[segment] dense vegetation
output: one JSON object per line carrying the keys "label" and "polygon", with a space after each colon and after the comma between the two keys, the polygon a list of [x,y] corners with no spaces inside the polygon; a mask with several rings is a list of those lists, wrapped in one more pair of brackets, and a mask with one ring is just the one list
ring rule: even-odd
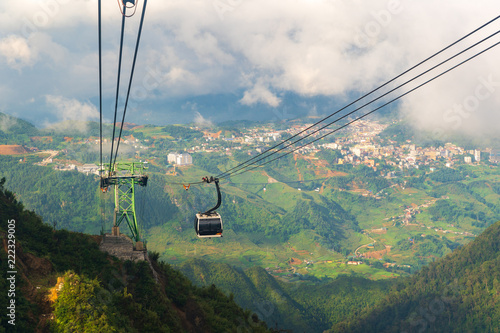
{"label": "dense vegetation", "polygon": [[281,226],[282,228],[280,234],[284,236],[291,235],[307,229],[315,230],[319,235],[323,236],[323,241],[338,252],[342,251],[340,241],[346,237],[345,233],[347,229],[356,231],[360,231],[355,217],[348,213],[336,202],[323,197],[321,205],[312,200],[303,200],[299,201],[293,210],[289,212],[283,217]]}
{"label": "dense vegetation", "polygon": [[201,132],[187,128],[183,126],[168,125],[162,128],[162,132],[164,132],[172,137],[177,140],[190,140],[203,137],[203,135]]}
{"label": "dense vegetation", "polygon": [[439,170],[437,171],[432,173],[429,177],[433,181],[445,183],[450,182],[456,182],[465,179],[465,175],[461,171],[448,168],[446,169]]}
{"label": "dense vegetation", "polygon": [[207,286],[214,283],[227,293],[234,295],[235,301],[245,307],[249,308],[270,325],[276,323],[279,328],[291,329],[295,332],[321,332],[329,328],[336,322],[353,318],[365,308],[375,304],[389,291],[390,281],[372,281],[362,278],[342,276],[334,280],[325,279],[314,284],[299,279],[294,282],[281,282],[273,278],[263,269],[258,267],[242,270],[229,265],[194,259],[184,263],[179,268],[184,274],[197,284],[201,286]]}
{"label": "dense vegetation", "polygon": [[15,192],[18,200],[23,202],[27,208],[33,210],[44,218],[45,222],[57,228],[66,228],[71,230],[89,233],[98,233],[101,227],[99,191],[96,185],[95,176],[87,176],[76,171],[59,172],[46,167],[34,165],[31,157],[25,162],[19,163],[18,158],[7,156],[0,156],[0,176],[7,179],[7,186]]}
{"label": "dense vegetation", "polygon": [[[500,223],[493,225],[473,242],[425,268],[412,277],[399,280],[391,287],[392,283],[371,281],[353,277],[344,277],[311,285],[305,282],[285,283],[276,281],[262,269],[258,268],[242,271],[223,264],[208,263],[198,260],[185,263],[181,268],[195,282],[206,287],[198,288],[167,264],[153,261],[154,268],[160,273],[160,283],[156,284],[148,264],[127,262],[123,265],[109,259],[97,249],[97,243],[88,236],[60,230],[56,231],[42,222],[34,213],[26,211],[11,192],[6,190],[2,180],[0,194],[0,231],[5,238],[7,219],[15,219],[19,272],[18,277],[25,275],[17,285],[17,331],[24,332],[36,326],[57,331],[72,329],[77,331],[158,332],[196,331],[196,325],[201,325],[205,331],[222,332],[251,327],[257,333],[261,326],[256,324],[257,317],[239,309],[234,302],[246,304],[263,319],[276,322],[281,327],[319,331],[333,326],[331,332],[390,332],[427,330],[435,332],[480,330],[494,332],[500,319],[497,302],[500,288]],[[46,294],[55,285],[57,277],[62,277],[63,288],[53,306],[54,321],[39,321],[46,308],[36,292],[26,294],[36,280]],[[190,327],[177,316],[178,311],[186,312]],[[233,294],[227,297],[211,285],[216,282],[225,292]],[[6,270],[6,252],[2,251],[2,269]],[[8,301],[6,293],[0,295],[2,305]],[[29,269],[34,260],[39,262],[38,269]],[[2,319],[1,331],[10,326]],[[2,281],[2,289],[6,289],[6,281]]]}
{"label": "dense vegetation", "polygon": [[409,237],[412,241],[406,240],[401,240],[396,243],[396,249],[401,250],[399,251],[413,250],[415,257],[422,258],[429,256],[434,256],[439,258],[444,256],[450,253],[460,245],[445,238],[447,237],[440,238],[432,235],[422,237],[420,233],[415,233]]}
{"label": "dense vegetation", "polygon": [[224,156],[218,156],[218,158],[214,158],[214,156],[204,153],[196,153],[192,154],[194,166],[195,165],[207,171],[212,175],[217,175],[221,172],[219,168],[220,165],[224,165],[228,162],[228,158]]}
{"label": "dense vegetation", "polygon": [[382,302],[369,309],[365,309],[360,316],[336,324],[331,332],[421,332],[425,331],[434,332],[499,332],[500,313],[498,305],[500,294],[500,222],[490,227],[474,241],[423,269],[412,277],[400,280]]}
{"label": "dense vegetation", "polygon": [[[4,189],[5,179],[0,180],[0,233],[5,240],[7,233],[7,221],[15,220],[16,250],[16,326],[9,325],[4,315],[1,319],[0,332],[26,332],[35,330],[61,332],[73,331],[79,332],[234,332],[252,327],[254,332],[266,332],[266,328],[256,317],[238,307],[235,302],[213,286],[198,288],[177,271],[173,270],[168,264],[157,262],[158,254],[152,256],[152,264],[158,275],[157,283],[147,262],[121,262],[100,251],[94,238],[83,234],[73,233],[63,230],[55,230],[42,222],[37,215],[24,209],[23,205],[17,201],[13,193]],[[0,251],[2,270],[7,271],[6,250]],[[0,293],[0,304],[5,309],[9,301],[7,293]],[[8,291],[7,280],[2,278],[0,288]],[[46,302],[50,293],[51,303]],[[55,319],[48,319],[53,313]],[[56,284],[57,279],[62,285]]]}

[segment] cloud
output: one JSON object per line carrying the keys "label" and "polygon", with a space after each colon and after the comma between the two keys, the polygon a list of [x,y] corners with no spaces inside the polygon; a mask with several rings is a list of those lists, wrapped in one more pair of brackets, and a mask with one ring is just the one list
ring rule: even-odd
{"label": "cloud", "polygon": [[[437,138],[444,139],[448,134],[455,133],[470,136],[479,136],[490,135],[498,138],[498,125],[500,121],[499,107],[500,103],[500,74],[475,75],[458,72],[440,81],[436,82],[430,87],[410,95],[405,99],[401,106],[401,110],[410,120],[414,127],[428,131]],[[487,64],[476,63],[472,65],[481,73],[488,73],[487,69],[481,70],[480,67]],[[455,84],[456,80],[461,82],[460,86]],[[489,64],[492,69],[495,64]]]}
{"label": "cloud", "polygon": [[318,115],[317,106],[315,105],[313,105],[310,109],[308,113],[308,116],[311,117],[317,117]]}
{"label": "cloud", "polygon": [[[187,1],[155,1],[148,4],[131,96],[138,109],[146,109],[158,114],[167,113],[165,106],[175,100],[191,101],[200,96],[237,96],[228,109],[241,109],[260,118],[262,105],[276,108],[287,104],[287,96],[331,98],[333,106],[351,96],[369,91],[491,19],[498,8],[498,0],[483,0],[480,6],[469,1],[454,1],[438,7],[433,0],[410,1],[404,0],[333,0],[329,1],[283,0],[221,1],[191,0]],[[26,1],[4,0],[0,4],[0,45],[0,57],[8,66],[0,66],[0,76],[9,78],[9,88],[16,92],[1,99],[5,110],[31,115],[31,119],[41,118],[41,111],[51,114],[51,110],[20,109],[18,101],[50,95],[80,101],[97,99],[97,76],[96,1],[45,0],[26,5]],[[500,69],[497,65],[498,51],[494,50],[404,98],[400,106],[416,126],[430,130],[437,128],[454,130],[458,121],[455,113],[449,113],[455,104],[463,104],[479,83],[478,77],[500,79]],[[121,15],[115,1],[103,2],[103,90],[106,103],[114,100]],[[500,103],[497,91],[466,118],[461,115],[464,132],[474,133],[493,126]],[[129,76],[141,7],[133,18],[127,19],[122,69],[124,82]],[[465,41],[463,45],[468,45],[499,29],[497,22]],[[225,110],[202,109],[199,103],[197,112],[218,121]],[[310,105],[305,105],[303,115],[309,111]],[[448,52],[463,49],[462,44]],[[318,107],[319,114],[327,111]],[[11,47],[15,39],[17,48]]]}
{"label": "cloud", "polygon": [[69,99],[59,96],[46,95],[46,104],[51,107],[53,113],[61,123],[57,124],[46,124],[51,127],[60,130],[77,130],[84,133],[87,129],[87,126],[85,122],[99,119],[99,113],[95,107],[95,106],[87,102],[81,102],[75,99]]}
{"label": "cloud", "polygon": [[183,109],[191,109],[194,113],[194,119],[193,121],[197,126],[202,127],[213,127],[214,125],[211,120],[207,119],[198,111],[198,107],[196,103],[188,103],[183,106]]}
{"label": "cloud", "polygon": [[195,110],[195,115],[194,122],[195,124],[201,127],[212,127],[214,126],[212,122],[212,121],[209,120],[203,117],[200,112],[196,111]]}
{"label": "cloud", "polygon": [[281,100],[265,87],[261,84],[258,84],[249,90],[245,91],[244,95],[240,102],[245,105],[252,105],[258,103],[262,103],[267,104],[273,107],[278,107],[281,101]]}
{"label": "cloud", "polygon": [[39,53],[45,55],[55,64],[61,68],[63,67],[64,63],[70,61],[70,58],[68,52],[65,47],[54,41],[50,35],[46,33],[38,32],[30,35],[29,39],[30,43],[35,50]]}
{"label": "cloud", "polygon": [[43,60],[41,55],[47,55],[52,61],[52,63],[57,64],[61,69],[63,62],[68,60],[66,49],[60,45],[52,41],[52,37],[45,33],[36,32],[30,35],[28,39],[17,35],[11,35],[0,40],[0,53],[5,59],[8,66],[14,69],[19,70],[25,67],[31,67],[41,60]]}
{"label": "cloud", "polygon": [[0,54],[4,57],[9,67],[19,70],[27,66],[32,66],[36,62],[37,58],[37,53],[28,43],[27,39],[18,36],[13,35],[0,39]]}
{"label": "cloud", "polygon": [[16,118],[6,115],[5,116],[0,114],[0,131],[7,132],[8,132],[11,127],[16,125],[17,123],[17,122]]}

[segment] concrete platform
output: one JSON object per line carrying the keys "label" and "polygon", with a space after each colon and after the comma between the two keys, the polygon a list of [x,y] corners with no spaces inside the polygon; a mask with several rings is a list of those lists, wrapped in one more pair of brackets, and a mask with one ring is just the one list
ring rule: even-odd
{"label": "concrete platform", "polygon": [[109,254],[117,257],[120,259],[125,260],[140,261],[147,260],[147,252],[142,243],[143,242],[138,242],[138,249],[135,249],[133,242],[128,236],[121,234],[116,235],[108,234],[103,235],[101,244],[99,246],[100,250]]}

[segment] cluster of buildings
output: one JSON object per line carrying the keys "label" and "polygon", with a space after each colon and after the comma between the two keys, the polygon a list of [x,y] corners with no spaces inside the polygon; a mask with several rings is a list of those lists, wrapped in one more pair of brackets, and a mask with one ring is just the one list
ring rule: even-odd
{"label": "cluster of buildings", "polygon": [[[361,120],[346,128],[350,135],[340,136],[320,145],[316,144],[308,145],[295,151],[298,154],[309,155],[325,149],[338,150],[340,157],[334,161],[328,161],[339,164],[364,164],[376,170],[381,160],[389,165],[400,169],[411,168],[418,168],[422,165],[429,165],[432,170],[437,162],[444,164],[448,167],[452,167],[456,163],[477,163],[481,161],[481,150],[466,150],[448,142],[444,147],[418,147],[409,140],[404,145],[390,139],[380,139],[378,135],[388,126],[373,121]],[[188,154],[202,152],[232,155],[234,151],[244,151],[251,155],[255,155],[264,152],[271,145],[285,137],[289,137],[305,131],[300,137],[310,133],[314,130],[306,130],[313,124],[305,124],[301,125],[294,125],[287,129],[278,130],[266,125],[246,129],[239,135],[221,131],[213,133],[204,131],[204,141],[188,149],[182,154],[172,153],[168,154],[168,162],[173,164],[182,165],[192,164],[192,157]],[[490,161],[500,163],[500,150],[490,150]],[[311,135],[315,137],[328,133],[332,129],[325,129]]]}
{"label": "cluster of buildings", "polygon": [[169,153],[167,157],[168,163],[173,164],[175,164],[179,166],[189,165],[193,164],[193,160],[191,155],[187,153]]}
{"label": "cluster of buildings", "polygon": [[[480,150],[466,150],[448,142],[444,147],[418,147],[409,140],[402,144],[388,138],[382,139],[379,135],[388,125],[380,124],[374,121],[360,120],[342,130],[347,135],[331,136],[326,136],[324,141],[305,146],[295,151],[296,154],[309,155],[328,149],[337,151],[336,159],[328,163],[360,165],[364,164],[376,170],[380,163],[402,170],[428,165],[432,172],[438,164],[450,167],[457,163],[471,164],[479,162],[486,157]],[[183,166],[193,164],[192,153],[204,152],[231,155],[236,151],[242,151],[251,156],[264,152],[271,146],[285,138],[301,133],[297,139],[315,131],[307,129],[313,124],[295,124],[286,129],[277,129],[268,124],[244,129],[240,132],[218,130],[214,133],[203,131],[203,140],[195,139],[192,147],[184,149],[182,153],[172,152],[167,155],[168,163]],[[146,152],[153,158],[166,153],[159,146],[157,140],[163,138],[145,139],[140,140],[130,135],[121,139],[122,143],[132,148],[137,155],[141,155],[141,151]],[[58,166],[58,170],[78,170],[85,173],[95,173],[94,168],[72,165]],[[77,144],[99,144],[99,139],[93,137],[76,142],[71,138],[65,137],[65,141]],[[487,150],[491,162],[500,164],[500,150]],[[324,129],[312,134],[313,138],[330,133],[332,129]],[[395,177],[395,172],[391,171],[386,177]],[[198,127],[192,129],[202,131]]]}
{"label": "cluster of buildings", "polygon": [[[428,147],[426,148],[418,147],[409,140],[404,144],[398,145],[396,141],[379,139],[376,143],[374,139],[381,127],[370,132],[360,132],[348,139],[339,139],[333,143],[323,144],[321,148],[339,150],[343,157],[334,162],[340,164],[351,163],[356,165],[361,164],[365,164],[372,167],[376,170],[377,163],[374,160],[383,160],[389,165],[401,168],[418,168],[422,165],[431,165],[438,161],[444,162],[447,167],[450,167],[456,163],[462,161],[469,164],[481,161],[481,151],[477,149],[475,150],[466,150],[451,143],[447,143],[444,147]],[[487,150],[490,154],[490,161],[496,163],[500,162],[500,151],[492,150]],[[382,144],[386,141],[387,145]],[[463,155],[463,159],[459,157]]]}
{"label": "cluster of buildings", "polygon": [[54,166],[54,170],[63,171],[72,171],[76,170],[77,171],[85,174],[88,175],[90,174],[99,175],[99,167],[95,164],[89,164],[77,165],[72,163],[63,165],[58,163]]}
{"label": "cluster of buildings", "polygon": [[232,135],[228,137],[223,135],[221,130],[215,133],[204,132],[204,138],[206,142],[217,140],[221,140],[229,142],[244,144],[267,143],[274,142],[280,140],[282,131],[278,131],[270,129],[271,128],[262,127],[258,128],[247,129],[247,132],[240,136]]}

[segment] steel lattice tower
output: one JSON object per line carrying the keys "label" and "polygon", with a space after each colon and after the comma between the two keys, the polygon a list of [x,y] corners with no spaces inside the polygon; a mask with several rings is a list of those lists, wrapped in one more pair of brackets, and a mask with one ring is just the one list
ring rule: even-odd
{"label": "steel lattice tower", "polygon": [[[126,222],[132,235],[133,240],[138,243],[141,239],[136,215],[135,200],[135,189],[136,185],[143,186],[147,186],[148,176],[144,175],[145,166],[144,163],[124,162],[119,163],[115,163],[109,176],[101,178],[101,189],[105,189],[110,186],[114,186],[115,193],[115,203],[113,227],[119,227],[122,222]],[[107,169],[103,168],[102,170],[109,170],[109,164]]]}

